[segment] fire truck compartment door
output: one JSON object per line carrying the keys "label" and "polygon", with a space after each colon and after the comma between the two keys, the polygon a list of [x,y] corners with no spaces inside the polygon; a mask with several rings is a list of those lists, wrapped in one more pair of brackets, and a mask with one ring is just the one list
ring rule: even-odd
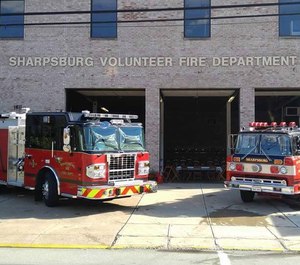
{"label": "fire truck compartment door", "polygon": [[23,186],[24,182],[24,172],[23,170],[19,170],[18,165],[17,167],[19,160],[23,158],[25,149],[25,126],[9,126],[8,129],[8,164],[8,184],[16,186]]}

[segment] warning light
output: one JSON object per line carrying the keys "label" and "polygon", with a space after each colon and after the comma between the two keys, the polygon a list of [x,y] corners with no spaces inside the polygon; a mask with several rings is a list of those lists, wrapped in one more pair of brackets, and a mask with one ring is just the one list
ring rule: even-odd
{"label": "warning light", "polygon": [[297,126],[295,122],[290,122],[289,125],[289,127],[293,128]]}
{"label": "warning light", "polygon": [[244,169],[244,168],[243,164],[236,164],[236,170],[239,171],[243,171]]}
{"label": "warning light", "polygon": [[281,122],[279,126],[282,127],[286,127],[287,126],[286,122]]}
{"label": "warning light", "polygon": [[294,165],[294,161],[292,157],[285,157],[284,160],[284,165],[293,166]]}
{"label": "warning light", "polygon": [[277,122],[272,122],[271,125],[273,127],[277,127]]}
{"label": "warning light", "polygon": [[274,174],[279,173],[279,167],[277,166],[271,166],[270,169],[271,173],[273,173]]}

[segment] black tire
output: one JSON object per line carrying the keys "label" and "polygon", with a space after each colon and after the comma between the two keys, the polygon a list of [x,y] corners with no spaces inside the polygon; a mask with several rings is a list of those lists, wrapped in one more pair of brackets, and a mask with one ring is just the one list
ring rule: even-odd
{"label": "black tire", "polygon": [[59,198],[58,194],[57,183],[54,176],[50,173],[46,173],[44,183],[43,181],[42,187],[42,191],[43,199],[46,205],[46,206],[51,207],[57,206],[58,204]]}
{"label": "black tire", "polygon": [[37,201],[42,201],[43,199],[42,189],[43,181],[42,177],[38,177],[36,183],[34,195],[34,200]]}
{"label": "black tire", "polygon": [[254,192],[250,191],[248,191],[240,190],[240,193],[242,201],[246,203],[251,202],[253,201],[255,194]]}
{"label": "black tire", "polygon": [[34,199],[36,202],[41,201],[43,200],[43,196],[42,191],[41,189],[36,189],[34,195]]}

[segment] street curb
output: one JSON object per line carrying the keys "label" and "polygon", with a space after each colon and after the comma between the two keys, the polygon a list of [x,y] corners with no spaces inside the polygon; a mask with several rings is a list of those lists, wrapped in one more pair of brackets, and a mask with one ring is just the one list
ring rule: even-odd
{"label": "street curb", "polygon": [[49,249],[109,249],[112,247],[105,245],[72,245],[54,244],[4,244],[0,243],[0,248],[37,248],[44,249],[42,248]]}
{"label": "street curb", "polygon": [[[148,246],[130,246],[122,245],[118,246],[98,245],[74,245],[52,244],[12,244],[0,243],[0,248],[24,248],[47,249],[103,249],[109,250],[126,249],[148,249],[166,251],[197,251],[202,252],[209,251],[218,251],[218,250],[210,248],[198,246],[189,247],[185,248],[177,247],[171,248],[167,248]],[[300,249],[291,250],[277,249],[261,249],[261,250],[249,248],[250,249],[244,248],[229,247],[225,247],[220,250],[225,251],[246,251],[253,252],[251,251],[260,252],[265,252],[288,253],[299,253]]]}

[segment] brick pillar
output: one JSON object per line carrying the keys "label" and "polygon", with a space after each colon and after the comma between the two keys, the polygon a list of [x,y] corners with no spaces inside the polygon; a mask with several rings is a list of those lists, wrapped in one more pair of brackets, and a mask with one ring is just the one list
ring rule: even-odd
{"label": "brick pillar", "polygon": [[240,89],[240,128],[244,127],[248,127],[249,122],[255,121],[255,90],[254,88],[244,87]]}
{"label": "brick pillar", "polygon": [[160,90],[156,88],[146,88],[146,126],[146,147],[150,154],[150,170],[157,171],[159,170],[159,161],[160,127]]}

